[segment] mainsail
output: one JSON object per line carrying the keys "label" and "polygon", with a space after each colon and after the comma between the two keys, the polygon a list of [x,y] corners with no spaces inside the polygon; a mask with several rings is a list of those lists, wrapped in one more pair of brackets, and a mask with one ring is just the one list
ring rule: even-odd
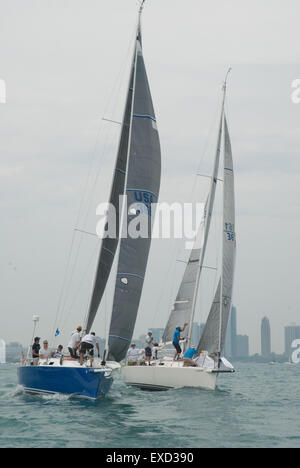
{"label": "mainsail", "polygon": [[231,307],[233,283],[236,244],[235,227],[235,210],[234,187],[234,177],[231,145],[226,118],[224,114],[224,170],[223,193],[223,249],[221,278],[220,278],[211,308],[198,348],[199,351],[205,350],[211,353],[220,354],[224,346],[225,339],[229,317]]}
{"label": "mainsail", "polygon": [[[157,203],[159,194],[161,170],[161,157],[159,137],[142,51],[140,26],[139,26],[136,43],[136,52],[132,110],[126,184],[127,206],[122,228],[123,235],[121,240],[114,299],[108,342],[109,359],[120,361],[125,357],[132,337],[143,287],[151,241],[151,230],[154,213],[152,204]],[[148,229],[147,236],[134,238],[129,235],[130,227],[136,222],[138,226],[140,218],[145,218]]]}
{"label": "mainsail", "polygon": [[220,351],[223,349],[231,307],[232,300],[233,282],[236,251],[235,217],[234,175],[231,144],[226,117],[224,114],[224,185],[223,208],[223,264],[222,287],[222,309],[220,329]]}

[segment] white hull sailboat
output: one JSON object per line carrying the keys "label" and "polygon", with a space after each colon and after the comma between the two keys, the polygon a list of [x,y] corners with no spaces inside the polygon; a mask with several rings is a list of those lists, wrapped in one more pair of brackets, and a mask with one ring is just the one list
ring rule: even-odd
{"label": "white hull sailboat", "polygon": [[201,225],[201,233],[202,244],[200,248],[194,248],[191,253],[175,303],[170,315],[162,340],[164,345],[172,343],[173,335],[178,325],[182,328],[186,323],[182,344],[185,351],[191,347],[192,324],[194,320],[199,292],[199,285],[205,266],[204,262],[214,205],[219,170],[222,140],[224,134],[223,187],[223,216],[221,268],[220,276],[206,324],[197,349],[197,359],[183,359],[176,361],[167,358],[151,361],[149,366],[131,365],[126,365],[121,369],[125,384],[149,390],[163,390],[171,388],[192,387],[214,390],[216,388],[217,378],[220,373],[234,373],[234,368],[222,355],[231,307],[236,244],[235,226],[234,176],[231,146],[225,111],[225,103],[227,80],[227,74],[223,90],[223,98],[216,153],[209,194],[207,199],[203,221]]}
{"label": "white hull sailboat", "polygon": [[137,387],[143,390],[154,391],[160,391],[185,387],[200,388],[211,390],[215,390],[216,387],[218,371],[213,369],[208,369],[201,367],[184,367],[184,361],[174,361],[162,360],[157,362],[152,362],[150,366],[126,366],[122,368],[122,375],[124,380],[127,385]]}

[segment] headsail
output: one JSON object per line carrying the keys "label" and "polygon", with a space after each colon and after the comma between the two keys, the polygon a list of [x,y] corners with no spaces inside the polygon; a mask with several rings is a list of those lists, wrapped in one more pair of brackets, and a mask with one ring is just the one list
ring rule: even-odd
{"label": "headsail", "polygon": [[[125,357],[132,337],[143,287],[151,241],[151,227],[154,214],[152,204],[157,203],[159,194],[161,170],[161,158],[159,138],[150,90],[142,52],[140,27],[139,26],[136,44],[136,62],[134,84],[133,109],[131,121],[130,144],[128,163],[126,187],[127,203],[129,211],[129,216],[125,216],[122,232],[128,233],[129,226],[142,215],[146,217],[148,228],[148,236],[136,238],[129,236],[121,240],[114,299],[108,342],[109,359],[120,361]],[[137,209],[135,211],[129,210],[133,203]]]}
{"label": "headsail", "polygon": [[108,237],[103,239],[98,262],[93,291],[88,313],[85,327],[88,332],[90,331],[103,296],[112,267],[119,241],[119,218],[121,206],[119,206],[120,196],[124,194],[126,172],[128,152],[130,127],[132,106],[134,76],[135,70],[136,52],[135,52],[132,65],[124,115],[122,125],[121,134],[112,187],[109,201],[110,206],[114,207],[116,218],[116,238],[110,238]]}
{"label": "headsail", "polygon": [[[163,335],[162,340],[165,343],[172,341],[175,330],[177,326],[182,326],[186,323],[189,323],[192,310],[192,305],[194,293],[199,262],[201,249],[193,249],[191,252],[179,290],[174,305],[174,307],[171,313]],[[180,335],[184,338],[188,335],[188,329],[186,328],[184,332]]]}

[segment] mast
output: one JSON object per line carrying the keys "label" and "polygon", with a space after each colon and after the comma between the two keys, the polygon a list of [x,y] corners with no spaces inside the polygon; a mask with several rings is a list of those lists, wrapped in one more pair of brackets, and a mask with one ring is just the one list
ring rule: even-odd
{"label": "mast", "polygon": [[191,345],[192,328],[196,310],[196,306],[198,295],[200,281],[203,265],[208,239],[214,202],[217,183],[221,148],[222,133],[225,102],[226,90],[226,83],[228,75],[231,70],[230,68],[226,75],[225,82],[223,85],[223,97],[222,101],[220,121],[219,125],[218,138],[213,171],[208,198],[205,208],[204,219],[205,227],[204,225],[203,243],[198,268],[196,281],[196,285],[193,298],[192,309],[191,317],[190,318],[188,334],[186,346],[187,348]]}

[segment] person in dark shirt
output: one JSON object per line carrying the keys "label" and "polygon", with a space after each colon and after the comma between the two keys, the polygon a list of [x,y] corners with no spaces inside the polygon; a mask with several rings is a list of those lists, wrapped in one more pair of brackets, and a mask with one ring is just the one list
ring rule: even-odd
{"label": "person in dark shirt", "polygon": [[175,346],[176,352],[174,358],[175,362],[177,360],[182,352],[182,350],[180,346],[180,342],[181,336],[180,337],[181,332],[183,332],[188,324],[184,324],[184,328],[182,330],[180,326],[177,326],[175,332],[174,331],[173,344],[174,348]]}
{"label": "person in dark shirt", "polygon": [[37,337],[34,339],[34,343],[32,347],[32,358],[36,360],[38,360],[39,356],[40,348],[40,343],[39,345],[40,339],[41,338]]}

